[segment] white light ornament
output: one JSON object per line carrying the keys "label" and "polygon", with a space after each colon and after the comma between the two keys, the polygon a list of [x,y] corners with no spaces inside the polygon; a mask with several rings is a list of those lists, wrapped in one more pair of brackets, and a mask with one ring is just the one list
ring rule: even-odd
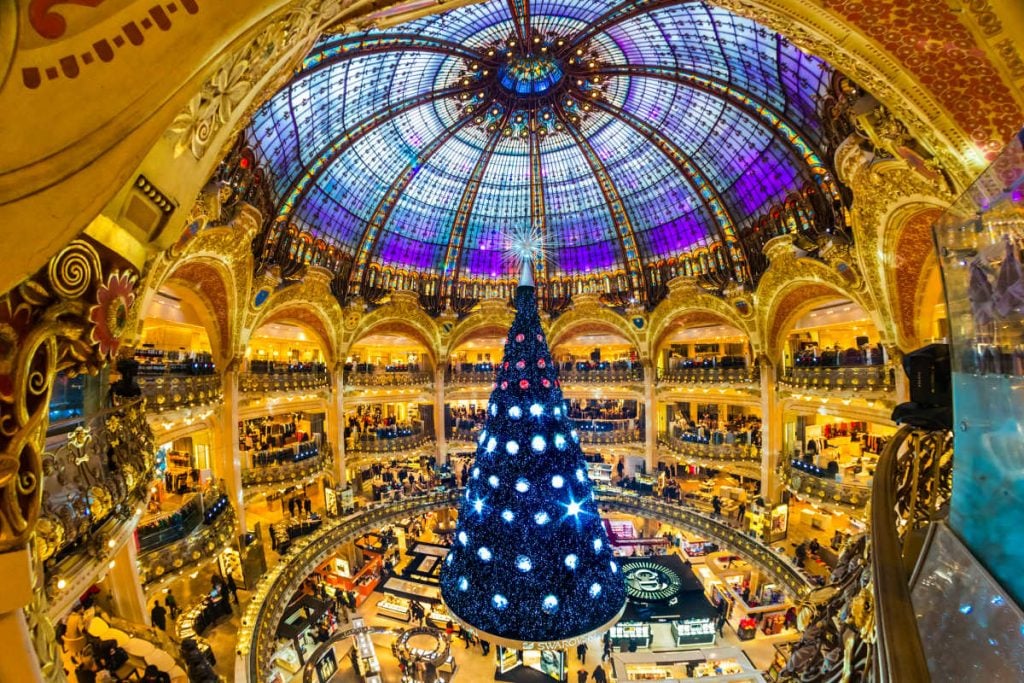
{"label": "white light ornament", "polygon": [[510,440],[506,444],[505,448],[506,452],[510,455],[516,455],[519,451],[519,444],[515,441]]}
{"label": "white light ornament", "polygon": [[530,412],[531,416],[535,417],[539,417],[543,415],[544,408],[541,404],[535,403],[530,406]]}
{"label": "white light ornament", "polygon": [[458,586],[459,590],[463,592],[467,591],[469,587],[469,583],[467,578],[463,576],[459,578],[458,582]]}
{"label": "white light ornament", "polygon": [[474,479],[478,479],[480,475],[480,471],[479,467],[474,467],[473,471],[472,472],[472,476]]}
{"label": "white light ornament", "polygon": [[520,571],[524,573],[528,572],[532,570],[532,562],[529,557],[523,555],[519,555],[516,560],[516,568]]}
{"label": "white light ornament", "polygon": [[593,541],[593,547],[595,552],[599,552],[603,546],[603,541],[599,538],[595,538]]}
{"label": "white light ornament", "polygon": [[578,564],[578,556],[574,554],[570,554],[565,557],[564,562],[567,567],[572,570],[575,570]]}
{"label": "white light ornament", "polygon": [[542,610],[549,615],[554,614],[558,611],[559,601],[554,595],[547,595],[542,602]]}
{"label": "white light ornament", "polygon": [[595,582],[590,586],[589,591],[590,596],[595,599],[599,596],[602,590],[601,585]]}
{"label": "white light ornament", "polygon": [[550,520],[550,516],[546,512],[542,511],[534,514],[534,519],[535,523],[541,526],[547,524]]}
{"label": "white light ornament", "polygon": [[509,408],[508,413],[509,417],[514,420],[519,420],[522,416],[522,411],[520,407],[516,405],[514,405]]}
{"label": "white light ornament", "polygon": [[485,439],[486,439],[487,434],[487,430],[485,429],[480,432],[480,433],[478,437],[478,444],[483,444]]}
{"label": "white light ornament", "polygon": [[506,522],[510,523],[515,519],[515,515],[511,510],[505,509],[501,514],[501,518]]}
{"label": "white light ornament", "polygon": [[481,546],[477,552],[478,557],[484,562],[488,562],[492,559],[493,555],[491,551],[486,546]]}
{"label": "white light ornament", "polygon": [[524,478],[521,478],[516,481],[515,486],[516,491],[520,493],[525,493],[530,490],[530,485],[528,480]]}
{"label": "white light ornament", "polygon": [[567,506],[567,511],[568,515],[576,517],[578,516],[581,510],[581,505],[574,500],[570,500],[570,502]]}
{"label": "white light ornament", "polygon": [[491,602],[494,607],[499,610],[504,610],[508,605],[508,601],[506,597],[500,594],[495,594],[492,598]]}
{"label": "white light ornament", "polygon": [[495,475],[491,475],[488,479],[488,482],[491,487],[497,489],[500,484],[499,478]]}
{"label": "white light ornament", "polygon": [[551,484],[553,488],[559,489],[563,487],[565,482],[563,477],[560,475],[554,475],[551,480]]}
{"label": "white light ornament", "polygon": [[467,534],[463,531],[458,533],[458,538],[459,542],[464,546],[468,544],[468,538]]}
{"label": "white light ornament", "polygon": [[563,452],[567,446],[567,442],[565,438],[562,434],[556,434],[554,438],[554,444],[557,449]]}
{"label": "white light ornament", "polygon": [[546,446],[546,441],[542,436],[538,434],[533,436],[531,440],[531,447],[533,451],[537,453],[541,453],[545,450]]}
{"label": "white light ornament", "polygon": [[487,443],[486,448],[487,453],[493,453],[496,447],[497,443],[496,439],[493,437],[489,438]]}

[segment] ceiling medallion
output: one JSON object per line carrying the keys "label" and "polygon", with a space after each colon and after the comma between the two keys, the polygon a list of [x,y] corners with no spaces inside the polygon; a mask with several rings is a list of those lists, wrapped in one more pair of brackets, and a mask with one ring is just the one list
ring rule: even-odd
{"label": "ceiling medallion", "polygon": [[463,114],[475,114],[473,121],[479,129],[492,134],[500,130],[502,136],[528,139],[531,134],[543,137],[566,132],[568,126],[578,127],[593,110],[592,102],[605,96],[608,79],[599,73],[602,63],[597,53],[588,45],[573,46],[571,41],[558,36],[534,31],[530,45],[524,45],[514,37],[487,45],[478,51],[480,60],[467,60],[454,85],[464,88],[454,99]]}

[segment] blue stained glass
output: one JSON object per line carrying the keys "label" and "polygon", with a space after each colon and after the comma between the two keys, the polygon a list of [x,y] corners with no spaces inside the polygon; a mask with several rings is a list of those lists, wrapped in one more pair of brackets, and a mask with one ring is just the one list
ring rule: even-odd
{"label": "blue stained glass", "polygon": [[[292,80],[255,114],[245,135],[270,175],[279,216],[305,229],[330,236],[352,254],[366,237],[370,260],[405,269],[432,271],[441,269],[450,250],[463,277],[488,278],[512,274],[501,258],[505,230],[537,221],[533,206],[544,211],[543,225],[553,245],[549,275],[625,270],[623,235],[632,230],[641,261],[675,255],[719,241],[722,229],[713,212],[718,197],[736,227],[745,225],[813,177],[801,150],[772,124],[773,116],[810,146],[823,141],[816,107],[832,76],[831,68],[750,20],[699,2],[636,8],[617,22],[598,29],[581,47],[584,62],[573,67],[569,52],[525,52],[508,62],[488,67],[484,51],[515,34],[507,2],[489,0],[386,30],[321,39]],[[533,102],[543,102],[561,123],[569,114],[601,166],[596,173],[585,151],[564,128],[538,140],[540,178],[533,178],[529,143],[518,131],[538,130],[529,113],[513,132],[497,127],[514,123],[498,112],[493,130],[476,119],[499,90],[509,105],[535,111]],[[548,41],[567,40],[590,30],[613,6],[600,0],[545,0],[531,4],[534,31]],[[629,124],[630,117],[658,130],[672,152],[692,163],[689,180],[665,151]],[[583,86],[583,63],[593,58],[597,68],[627,69]],[[478,85],[463,85],[474,50],[489,73]],[[445,90],[457,87],[482,100],[479,110]],[[598,107],[583,111],[588,88],[599,90]],[[400,190],[393,205],[380,206],[392,186]],[[366,230],[374,213],[385,222],[378,231]],[[461,249],[448,247],[455,234],[463,234]],[[369,41],[387,40],[388,50],[374,49]],[[484,161],[474,192],[473,171]],[[576,99],[566,108],[566,93]]]}

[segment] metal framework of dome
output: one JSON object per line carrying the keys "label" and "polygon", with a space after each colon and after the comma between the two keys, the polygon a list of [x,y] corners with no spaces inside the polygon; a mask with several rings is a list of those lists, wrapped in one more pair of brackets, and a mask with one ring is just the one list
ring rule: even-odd
{"label": "metal framework of dome", "polygon": [[287,85],[257,112],[245,136],[271,178],[275,226],[290,226],[332,244],[346,263],[344,279],[357,287],[383,268],[398,272],[440,275],[440,287],[450,290],[458,283],[516,278],[501,256],[504,235],[523,226],[538,226],[552,246],[550,259],[537,263],[538,286],[560,277],[608,276],[614,290],[644,293],[649,264],[701,254],[700,268],[716,268],[738,281],[750,280],[747,250],[738,237],[769,209],[806,188],[833,198],[817,106],[832,77],[832,69],[753,21],[699,2],[627,2],[613,5],[597,0],[491,0],[389,29],[322,38]]}

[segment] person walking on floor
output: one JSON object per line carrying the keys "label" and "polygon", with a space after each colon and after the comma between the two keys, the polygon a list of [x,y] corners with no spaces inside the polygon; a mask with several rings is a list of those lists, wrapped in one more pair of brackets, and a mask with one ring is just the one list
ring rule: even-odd
{"label": "person walking on floor", "polygon": [[602,663],[611,657],[613,651],[613,647],[612,642],[610,638],[606,638],[603,646]]}
{"label": "person walking on floor", "polygon": [[593,679],[593,683],[608,683],[607,675],[604,669],[602,664],[598,664],[595,668],[592,675]]}
{"label": "person walking on floor", "polygon": [[737,521],[742,525],[745,515],[746,509],[746,505],[744,502],[740,502],[737,508]]}
{"label": "person walking on floor", "polygon": [[166,609],[160,604],[159,600],[156,600],[151,611],[151,621],[154,627],[166,632]]}
{"label": "person walking on floor", "polygon": [[168,590],[165,599],[165,603],[170,612],[172,620],[177,618],[179,611],[176,599],[171,590]]}
{"label": "person walking on floor", "polygon": [[585,669],[581,668],[577,673],[577,683],[587,683],[588,675],[589,677],[589,672]]}
{"label": "person walking on floor", "polygon": [[588,648],[587,644],[584,641],[577,646],[576,650],[577,656],[581,664],[586,664],[586,656]]}
{"label": "person walking on floor", "polygon": [[225,587],[230,596],[233,598],[235,604],[238,605],[239,604],[237,596],[237,586],[234,579],[232,574],[229,571],[226,575],[225,583]]}
{"label": "person walking on floor", "polygon": [[483,656],[488,656],[490,649],[490,643],[482,638],[478,638],[481,647]]}

